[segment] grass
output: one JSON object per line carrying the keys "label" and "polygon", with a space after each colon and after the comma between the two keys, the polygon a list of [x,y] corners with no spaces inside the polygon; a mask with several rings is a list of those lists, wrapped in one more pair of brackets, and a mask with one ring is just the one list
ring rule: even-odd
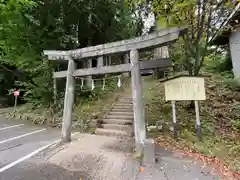
{"label": "grass", "polygon": [[[93,93],[89,92],[84,92],[76,91],[77,102],[74,106],[72,115],[73,119],[73,128],[76,128],[81,131],[94,132],[94,128],[86,127],[89,123],[93,120],[101,119],[105,114],[111,106],[118,98],[123,92],[128,93],[129,89],[128,80],[124,80],[123,86],[120,88],[116,88],[116,81],[111,81],[106,85],[105,90],[101,90],[101,87],[97,88],[99,89]],[[22,120],[26,120],[33,123],[38,124],[46,124],[50,126],[57,127],[61,127],[63,109],[57,112],[53,112],[53,108],[49,107],[47,108],[41,107],[34,109],[32,108],[31,104],[26,104],[18,107],[16,112],[10,114],[10,118]],[[79,96],[80,93],[82,97]],[[61,98],[61,103],[63,100]]]}
{"label": "grass", "polygon": [[[240,135],[238,127],[240,116],[239,111],[240,113],[240,100],[238,96],[240,97],[240,93],[224,85],[224,82],[220,79],[214,79],[216,77],[206,78],[206,87],[207,101],[200,101],[200,115],[202,126],[202,141],[200,141],[196,138],[195,131],[195,114],[194,109],[189,108],[190,102],[176,102],[177,120],[180,127],[180,138],[177,140],[174,139],[171,131],[172,124],[171,107],[170,102],[165,102],[163,83],[151,77],[144,78],[144,95],[146,103],[146,107],[147,111],[146,116],[148,125],[155,125],[157,121],[161,121],[167,123],[167,130],[163,132],[155,131],[148,132],[148,136],[152,136],[159,140],[160,144],[171,146],[180,150],[185,150],[187,149],[193,152],[198,152],[202,154],[217,158],[231,169],[240,173]],[[231,123],[235,121],[235,125]]]}

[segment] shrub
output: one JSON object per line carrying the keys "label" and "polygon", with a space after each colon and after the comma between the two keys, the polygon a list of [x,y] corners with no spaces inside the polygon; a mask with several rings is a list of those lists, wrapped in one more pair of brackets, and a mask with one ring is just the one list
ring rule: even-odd
{"label": "shrub", "polygon": [[232,79],[228,78],[224,80],[224,85],[229,88],[235,91],[240,91],[240,79]]}
{"label": "shrub", "polygon": [[205,70],[210,71],[208,72],[219,73],[225,73],[225,71],[228,75],[230,71],[230,74],[232,74],[232,64],[231,59],[229,54],[228,52],[225,56],[220,53],[216,53],[218,54],[212,54],[206,57],[205,60],[204,66]]}

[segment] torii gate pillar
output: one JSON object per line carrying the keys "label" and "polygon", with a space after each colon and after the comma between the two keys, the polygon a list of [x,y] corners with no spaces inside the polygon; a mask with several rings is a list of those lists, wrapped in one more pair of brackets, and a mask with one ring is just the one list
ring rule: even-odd
{"label": "torii gate pillar", "polygon": [[62,123],[63,121],[62,126],[61,139],[63,142],[67,142],[71,141],[71,137],[72,119],[72,113],[74,101],[75,87],[75,79],[73,75],[76,69],[76,63],[73,59],[69,58],[68,65],[68,69],[66,79],[66,86],[64,102],[64,109]]}
{"label": "torii gate pillar", "polygon": [[139,57],[139,53],[138,50],[132,50],[130,51],[131,71],[132,91],[133,102],[134,120],[135,143],[136,145],[136,152],[141,153],[143,149],[144,142],[146,138],[145,118],[145,110],[143,100],[143,94],[141,78],[140,69]]}

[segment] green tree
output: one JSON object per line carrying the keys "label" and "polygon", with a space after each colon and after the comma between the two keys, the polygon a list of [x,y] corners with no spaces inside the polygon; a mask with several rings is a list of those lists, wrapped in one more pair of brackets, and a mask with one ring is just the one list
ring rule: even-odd
{"label": "green tree", "polygon": [[[237,1],[223,0],[176,0],[174,1],[170,0],[153,0],[151,1],[143,1],[150,4],[157,20],[161,27],[182,26],[186,26],[188,30],[183,36],[184,54],[184,63],[187,64],[187,69],[190,75],[198,75],[202,66],[203,66],[204,59],[208,53],[208,48],[210,44],[211,38],[215,35],[218,30],[220,24],[225,21],[231,12],[238,2]],[[137,3],[142,2],[142,0],[136,0]]]}
{"label": "green tree", "polygon": [[90,0],[38,0],[34,1],[28,0],[2,0],[0,3],[0,65],[4,66],[17,67],[19,71],[23,72],[20,78],[16,78],[23,86],[26,91],[26,100],[35,102],[48,103],[52,100],[52,85],[51,74],[53,69],[64,68],[65,64],[58,67],[42,58],[42,51],[45,49],[58,49],[65,50],[99,44],[129,38],[141,34],[143,23],[141,16],[134,16],[135,8],[130,8],[122,1],[114,0],[110,1],[100,0],[96,1]]}

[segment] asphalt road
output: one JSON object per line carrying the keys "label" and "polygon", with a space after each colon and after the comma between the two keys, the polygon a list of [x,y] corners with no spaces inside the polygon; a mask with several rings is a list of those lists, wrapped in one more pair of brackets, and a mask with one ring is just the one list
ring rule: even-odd
{"label": "asphalt road", "polygon": [[[20,122],[14,121],[9,121],[0,117],[0,180],[20,180],[30,179],[26,173],[30,168],[21,168],[27,166],[31,165],[30,161],[33,162],[31,158],[32,158],[40,152],[46,149],[57,142],[60,137],[60,131],[55,129],[49,129],[45,127],[41,126],[34,126]],[[25,177],[19,178],[24,174],[25,174]],[[31,166],[32,169],[35,166]],[[33,176],[30,177],[33,180]]]}

